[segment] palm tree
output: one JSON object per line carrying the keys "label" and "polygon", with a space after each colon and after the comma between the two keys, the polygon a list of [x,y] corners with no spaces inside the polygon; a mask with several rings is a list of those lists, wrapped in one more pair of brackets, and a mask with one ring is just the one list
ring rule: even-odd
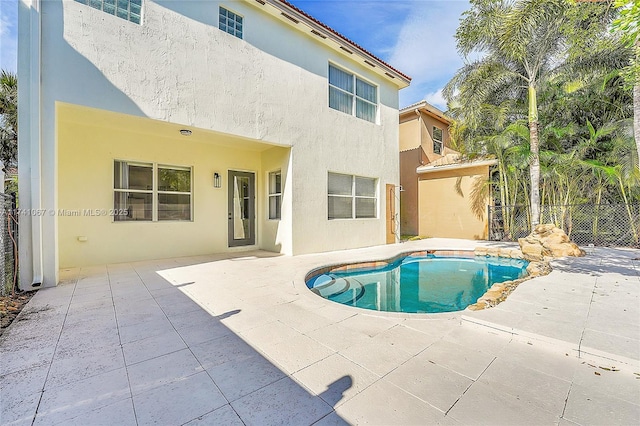
{"label": "palm tree", "polygon": [[[560,73],[567,57],[568,46],[577,40],[583,41],[584,34],[576,35],[579,31],[573,28],[575,23],[590,18],[586,14],[577,16],[573,7],[606,7],[602,5],[572,5],[565,0],[523,0],[509,1],[471,0],[471,9],[465,13],[456,34],[459,52],[466,58],[473,54],[482,56],[462,67],[444,89],[444,94],[452,104],[464,105],[461,117],[473,127],[481,119],[482,105],[487,104],[499,105],[510,99],[527,99],[526,114],[529,131],[529,195],[532,228],[540,222],[540,139],[538,105],[538,93],[540,88]],[[579,52],[586,51],[590,46],[580,46]],[[523,118],[516,111],[513,121]]]}
{"label": "palm tree", "polygon": [[634,49],[634,55],[631,59],[630,64],[627,68],[627,79],[632,83],[633,87],[634,123],[634,136],[639,163],[640,161],[640,5],[637,1],[629,0],[616,0],[615,5],[620,11],[620,17],[614,21],[614,28],[623,34],[623,38],[627,45]]}
{"label": "palm tree", "polygon": [[18,130],[17,121],[17,78],[16,74],[3,70],[0,73],[0,161],[2,161],[5,167],[16,163],[17,149],[17,134]]}

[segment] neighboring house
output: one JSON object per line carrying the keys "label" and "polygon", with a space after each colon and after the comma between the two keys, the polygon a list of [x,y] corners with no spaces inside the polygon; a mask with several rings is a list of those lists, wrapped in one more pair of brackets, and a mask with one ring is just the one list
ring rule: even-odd
{"label": "neighboring house", "polygon": [[376,245],[394,239],[392,221],[385,213],[398,211],[389,189],[398,186],[398,91],[410,84],[410,78],[284,0],[199,1],[103,0],[19,0],[20,151],[20,199],[23,212],[20,233],[21,282],[24,289],[34,284],[56,285],[60,268],[261,248],[290,255]]}
{"label": "neighboring house", "polygon": [[400,110],[400,177],[402,190],[400,194],[400,218],[401,234],[411,236],[487,239],[487,227],[486,206],[490,199],[489,195],[480,198],[480,203],[476,203],[480,210],[474,213],[474,187],[479,187],[488,179],[490,166],[496,164],[495,160],[469,161],[462,161],[458,152],[450,148],[450,138],[448,130],[451,122],[444,113],[423,100]]}

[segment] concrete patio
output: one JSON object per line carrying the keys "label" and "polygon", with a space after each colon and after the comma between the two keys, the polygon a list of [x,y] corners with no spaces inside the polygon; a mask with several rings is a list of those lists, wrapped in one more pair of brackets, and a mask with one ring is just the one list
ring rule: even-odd
{"label": "concrete patio", "polygon": [[258,424],[326,425],[347,424],[555,424],[640,425],[640,268],[640,250],[597,249],[588,257],[554,262],[552,274],[522,283],[505,303],[485,311],[444,314],[386,314],[343,306],[316,297],[304,285],[304,275],[311,269],[328,264],[389,258],[399,252],[432,249],[465,249],[492,244],[458,240],[431,239],[397,245],[293,257],[258,252],[205,256],[102,266],[62,271],[62,285],[39,291],[20,316],[0,338],[0,423],[13,425]]}

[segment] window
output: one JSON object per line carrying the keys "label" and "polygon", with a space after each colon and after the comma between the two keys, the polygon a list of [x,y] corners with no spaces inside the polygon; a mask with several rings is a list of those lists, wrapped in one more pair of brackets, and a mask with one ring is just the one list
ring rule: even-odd
{"label": "window", "polygon": [[191,168],[122,161],[115,160],[114,165],[114,221],[163,221],[168,220],[191,221]]}
{"label": "window", "polygon": [[375,122],[377,113],[377,88],[352,74],[337,68],[329,64],[329,107],[371,122]]}
{"label": "window", "polygon": [[269,201],[269,219],[281,219],[281,198],[282,194],[281,177],[281,171],[270,172],[268,177],[269,185],[269,193],[268,197]]}
{"label": "window", "polygon": [[377,209],[376,184],[376,179],[342,174],[328,173],[328,219],[375,218]]}
{"label": "window", "polygon": [[142,0],[74,0],[76,1],[94,8],[137,24],[141,23]]}
{"label": "window", "polygon": [[439,128],[434,126],[433,129],[433,153],[438,154],[442,155],[443,149],[443,130]]}
{"label": "window", "polygon": [[243,17],[240,16],[220,6],[219,11],[219,29],[237,37],[241,39],[243,38]]}

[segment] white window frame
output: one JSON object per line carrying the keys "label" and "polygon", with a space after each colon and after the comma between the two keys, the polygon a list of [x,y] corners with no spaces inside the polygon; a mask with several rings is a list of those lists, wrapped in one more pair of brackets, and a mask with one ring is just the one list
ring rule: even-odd
{"label": "white window frame", "polygon": [[[240,39],[244,39],[244,20],[245,22],[244,16],[224,6],[220,5],[218,12],[218,29],[223,32],[227,34],[231,35]],[[238,23],[236,19],[234,19],[234,28],[232,33],[225,29],[221,28],[222,24],[220,18],[223,10],[229,13],[229,12],[233,14],[241,20],[239,23],[242,27],[240,31],[240,35],[238,35],[238,31],[235,27]],[[225,27],[229,27],[227,23],[225,23]]]}
{"label": "white window frame", "polygon": [[[432,126],[432,137],[434,145],[433,148],[434,153],[439,155],[443,155],[444,147],[443,141],[444,137],[444,129],[442,129],[436,126]],[[435,129],[440,130],[441,134],[441,139],[437,140],[435,136]],[[436,146],[440,147],[439,148],[439,152],[436,152]]]}
{"label": "white window frame", "polygon": [[[282,173],[281,169],[267,172],[267,216],[268,220],[281,220],[282,206]],[[271,193],[271,175],[280,175],[281,183],[280,192]],[[281,213],[278,215],[272,215],[271,208],[271,201],[272,197],[276,199],[280,207],[279,212]]]}
{"label": "white window frame", "polygon": [[[148,167],[152,169],[152,190],[146,190],[119,188],[115,188],[116,184],[113,180],[113,193],[139,193],[152,195],[152,216],[151,220],[115,220],[116,214],[112,215],[112,222],[117,223],[129,223],[186,222],[193,222],[194,205],[193,194],[193,166],[170,165],[163,163],[136,161],[131,161],[119,159],[113,159],[113,168],[117,162],[125,163],[128,165],[143,167]],[[174,219],[176,220],[158,220],[159,194],[189,195],[190,203],[190,219],[186,220]],[[189,171],[190,175],[190,185],[189,192],[158,190],[158,169],[167,169]],[[114,198],[113,203],[114,213],[118,213]]]}
{"label": "white window frame", "polygon": [[[329,171],[327,177],[332,174],[336,175],[349,176],[351,177],[351,195],[329,194],[329,190],[327,186],[327,201],[329,197],[342,198],[348,198],[352,199],[352,210],[350,218],[329,218],[328,204],[327,207],[327,216],[328,220],[351,220],[358,219],[356,220],[378,219],[379,213],[378,209],[379,205],[378,200],[378,187],[379,179],[377,178],[334,172]],[[375,204],[374,211],[375,212],[374,217],[357,217],[356,204],[357,199],[373,199]],[[362,196],[356,195],[356,178],[369,179],[374,181],[374,196]]]}
{"label": "white window frame", "polygon": [[[98,10],[102,11],[108,14],[138,25],[142,25],[143,20],[144,4],[144,0],[140,0],[140,4],[135,6],[140,6],[140,12],[141,13],[137,14],[131,10],[131,0],[127,0],[128,7],[127,10],[127,17],[119,16],[118,11],[123,9],[118,8],[118,0],[114,0],[113,3],[106,4],[107,8],[105,10],[105,0],[74,0],[77,2],[83,4],[92,8]],[[112,5],[114,9],[114,13],[112,13],[108,10]],[[135,20],[136,16],[140,19],[137,23]],[[131,20],[133,16],[134,20]]]}
{"label": "white window frame", "polygon": [[[351,97],[351,111],[350,115],[363,120],[376,124],[378,123],[379,103],[379,86],[371,81],[364,78],[350,70],[344,68],[330,61],[328,71],[332,67],[337,69],[347,74],[351,75],[353,83],[353,92],[349,92],[341,88],[331,84],[329,81],[329,74],[326,75],[330,93],[331,88],[339,91]],[[375,88],[376,90],[376,99],[375,103],[361,97],[356,94],[357,81],[359,80]],[[375,107],[374,117],[372,121],[357,116],[357,99]],[[341,111],[330,106],[331,109],[342,112]]]}

